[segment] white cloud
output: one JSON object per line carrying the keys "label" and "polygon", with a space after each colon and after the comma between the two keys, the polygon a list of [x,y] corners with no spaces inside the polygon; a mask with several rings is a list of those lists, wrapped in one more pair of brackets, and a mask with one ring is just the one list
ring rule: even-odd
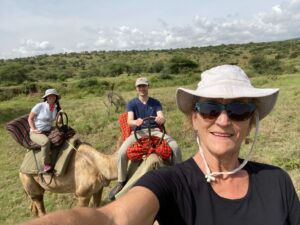
{"label": "white cloud", "polygon": [[113,29],[108,32],[101,30],[101,34],[96,43],[97,46],[107,49],[149,49],[170,48],[185,47],[200,46],[221,44],[254,42],[267,41],[282,40],[295,37],[300,37],[300,0],[294,0],[273,6],[268,12],[258,13],[248,20],[242,19],[232,19],[232,17],[227,17],[215,19],[210,19],[196,15],[192,23],[183,27],[175,26],[171,27],[161,20],[158,21],[164,26],[162,30],[143,31],[127,26],[123,26]]}
{"label": "white cloud", "polygon": [[277,6],[272,7],[272,9],[274,12],[279,14],[283,12],[282,11],[279,5],[275,5]]}
{"label": "white cloud", "polygon": [[77,43],[76,46],[77,49],[83,49],[87,48],[87,45],[85,43],[81,42],[79,43]]}
{"label": "white cloud", "polygon": [[30,56],[39,54],[50,53],[48,52],[54,49],[54,47],[47,41],[41,41],[41,42],[30,40],[32,39],[27,39],[29,40],[25,40],[21,41],[21,46],[12,50],[13,52],[21,55],[22,56]]}
{"label": "white cloud", "polygon": [[[288,0],[280,4],[276,4],[267,11],[257,13],[251,17],[242,17],[242,14],[238,15],[233,11],[230,16],[216,17],[201,16],[200,11],[190,22],[183,25],[173,25],[158,16],[155,20],[159,25],[154,28],[131,25],[126,22],[116,25],[107,24],[108,28],[98,23],[93,23],[83,19],[75,26],[71,16],[67,18],[61,16],[59,21],[55,20],[37,19],[29,21],[42,21],[29,28],[29,32],[34,32],[40,25],[48,28],[49,32],[41,33],[33,37],[42,40],[51,40],[51,43],[55,43],[55,47],[48,41],[38,41],[30,39],[23,41],[18,47],[13,49],[12,55],[23,56],[59,52],[70,52],[72,48],[74,51],[97,50],[129,50],[160,49],[177,48],[235,43],[241,43],[282,40],[291,38],[300,37],[300,0]],[[8,25],[2,29],[8,34],[10,25]],[[4,54],[8,57],[9,53]]]}

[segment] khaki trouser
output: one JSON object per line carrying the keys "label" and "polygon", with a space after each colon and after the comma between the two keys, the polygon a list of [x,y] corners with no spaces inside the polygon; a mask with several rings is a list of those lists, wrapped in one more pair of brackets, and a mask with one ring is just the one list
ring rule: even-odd
{"label": "khaki trouser", "polygon": [[51,143],[49,139],[45,134],[41,134],[30,132],[30,137],[32,141],[41,146],[41,159],[45,166],[45,164],[49,164],[51,163],[50,154],[50,145]]}
{"label": "khaki trouser", "polygon": [[[127,150],[132,143],[136,142],[136,140],[133,131],[130,136],[124,141],[119,150],[118,155],[118,182],[122,182],[126,181],[127,175],[128,163]],[[180,149],[177,143],[173,138],[166,134],[165,133],[164,139],[168,144],[172,150],[173,154],[172,160],[172,164],[176,164],[181,162],[182,161],[182,157]],[[139,138],[150,135],[148,133],[148,129],[145,129],[137,131],[137,137]],[[155,136],[160,137],[162,136],[162,132],[157,128],[153,129],[151,129],[151,136]]]}

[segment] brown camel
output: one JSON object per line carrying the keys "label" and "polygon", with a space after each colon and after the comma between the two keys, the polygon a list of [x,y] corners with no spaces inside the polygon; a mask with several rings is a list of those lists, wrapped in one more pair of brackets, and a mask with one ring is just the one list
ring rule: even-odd
{"label": "brown camel", "polygon": [[100,204],[103,188],[109,185],[110,181],[117,178],[117,152],[111,155],[106,155],[99,152],[89,145],[81,143],[77,147],[77,149],[73,155],[65,175],[56,177],[54,176],[50,184],[48,184],[51,178],[50,175],[44,175],[44,181],[43,183],[38,175],[30,175],[21,173],[19,174],[23,187],[25,191],[32,201],[31,206],[32,212],[37,216],[41,216],[45,214],[45,209],[43,199],[44,192],[47,191],[58,193],[75,193],[77,200],[77,206],[88,206],[92,196],[93,198],[93,203],[94,207],[98,207]]}

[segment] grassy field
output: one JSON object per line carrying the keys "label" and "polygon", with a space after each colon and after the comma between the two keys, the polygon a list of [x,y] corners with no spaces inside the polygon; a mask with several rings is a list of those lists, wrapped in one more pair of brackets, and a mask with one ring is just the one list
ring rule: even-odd
{"label": "grassy field", "polygon": [[[251,79],[255,86],[264,87],[280,87],[280,92],[278,102],[273,112],[265,119],[260,123],[260,133],[254,153],[253,160],[277,165],[285,169],[291,176],[299,196],[300,196],[300,121],[299,113],[300,97],[300,74],[286,74],[284,75],[272,76],[272,80],[267,77],[255,77]],[[1,172],[0,181],[0,225],[6,225],[11,224],[31,218],[29,202],[22,189],[18,176],[18,171],[26,150],[18,145],[10,136],[4,128],[5,123],[12,119],[29,112],[32,106],[39,101],[39,97],[43,94],[32,96],[21,96],[8,101],[0,101],[0,168]],[[76,129],[81,140],[88,142],[100,151],[108,154],[113,152],[116,140],[119,135],[118,113],[115,113],[113,108],[106,107],[107,103],[107,99],[102,96],[89,95],[83,96],[79,93],[75,95],[64,95],[61,101],[62,106],[69,116],[69,124]],[[197,148],[192,131],[187,129],[184,125],[184,116],[177,110],[175,102],[175,91],[180,82],[162,85],[154,85],[150,88],[150,95],[161,100],[167,120],[166,127],[170,135],[176,139],[182,150],[184,159],[188,158],[197,152]],[[73,207],[75,198],[72,194],[62,194],[46,193],[45,198],[46,211],[51,211]],[[134,90],[120,93],[126,101],[132,98],[135,94]],[[109,188],[106,188],[103,197],[104,199],[103,204],[107,203],[107,196],[108,192],[114,183],[112,183]],[[186,83],[186,87],[195,88],[197,83],[191,79],[192,83]],[[243,153],[244,155],[247,147],[245,147]],[[188,78],[182,77],[182,79],[188,80]]]}

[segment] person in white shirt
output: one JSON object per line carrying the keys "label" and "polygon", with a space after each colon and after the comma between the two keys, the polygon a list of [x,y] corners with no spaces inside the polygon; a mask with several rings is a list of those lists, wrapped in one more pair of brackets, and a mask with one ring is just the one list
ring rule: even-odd
{"label": "person in white shirt", "polygon": [[59,102],[60,96],[55,89],[47,89],[44,96],[42,98],[44,102],[39,103],[34,106],[31,111],[28,118],[28,122],[30,126],[30,136],[31,140],[41,146],[42,159],[44,164],[43,172],[48,172],[52,170],[50,155],[50,141],[46,134],[50,132],[52,128],[52,124],[55,120],[57,115],[61,110]]}

